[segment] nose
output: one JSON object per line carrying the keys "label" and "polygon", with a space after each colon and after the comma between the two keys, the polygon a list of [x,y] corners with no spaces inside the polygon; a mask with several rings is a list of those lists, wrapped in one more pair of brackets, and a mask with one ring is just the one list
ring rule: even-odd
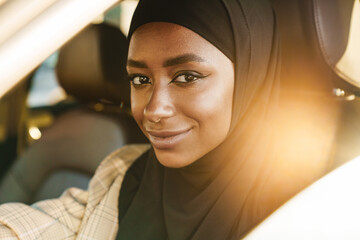
{"label": "nose", "polygon": [[169,118],[169,117],[173,116],[175,112],[174,107],[172,103],[172,99],[169,91],[167,83],[166,86],[155,85],[152,92],[151,96],[144,110],[144,115],[147,120],[154,123],[158,123],[163,119]]}

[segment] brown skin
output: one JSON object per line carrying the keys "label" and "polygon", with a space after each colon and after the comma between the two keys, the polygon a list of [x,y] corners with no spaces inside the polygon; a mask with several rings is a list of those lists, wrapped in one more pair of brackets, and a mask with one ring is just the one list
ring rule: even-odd
{"label": "brown skin", "polygon": [[138,125],[153,145],[157,157],[161,164],[168,167],[178,168],[186,166],[194,162],[219,145],[226,137],[230,128],[234,82],[234,68],[232,62],[219,50],[206,40],[194,32],[182,26],[170,23],[155,22],[143,25],[135,31],[130,41],[127,70],[132,80],[131,97],[132,113]]}

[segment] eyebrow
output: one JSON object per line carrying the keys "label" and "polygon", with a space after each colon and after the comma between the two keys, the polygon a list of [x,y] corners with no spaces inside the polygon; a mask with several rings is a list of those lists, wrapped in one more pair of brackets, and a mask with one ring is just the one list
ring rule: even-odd
{"label": "eyebrow", "polygon": [[137,61],[132,59],[128,59],[127,62],[127,66],[131,67],[140,68],[148,68],[148,67],[145,63],[141,61]]}
{"label": "eyebrow", "polygon": [[[197,55],[193,54],[186,54],[178,56],[168,59],[163,63],[163,67],[167,67],[171,66],[178,65],[190,62],[206,62],[204,59]],[[144,62],[131,59],[128,59],[127,62],[127,66],[131,67],[142,68],[148,68],[147,64]]]}
{"label": "eyebrow", "polygon": [[190,62],[205,62],[205,60],[199,56],[194,54],[186,54],[182,55],[169,59],[164,62],[163,66],[166,67],[182,64]]}

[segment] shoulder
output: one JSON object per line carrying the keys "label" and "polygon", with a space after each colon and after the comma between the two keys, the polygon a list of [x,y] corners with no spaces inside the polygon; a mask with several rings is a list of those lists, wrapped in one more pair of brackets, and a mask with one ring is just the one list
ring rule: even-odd
{"label": "shoulder", "polygon": [[107,156],[100,164],[96,171],[95,176],[101,172],[108,172],[106,171],[116,172],[116,174],[124,174],[127,170],[135,161],[137,159],[142,155],[149,150],[151,145],[149,144],[131,144],[123,147],[117,150],[116,150]]}
{"label": "shoulder", "polygon": [[[44,237],[44,232],[51,234],[55,232],[60,233],[59,238],[74,236],[84,225],[93,227],[91,215],[97,215],[96,223],[100,219],[109,218],[108,214],[102,213],[101,204],[116,209],[117,196],[121,183],[126,172],[133,162],[150,149],[150,144],[135,144],[125,146],[115,151],[103,160],[97,169],[89,185],[88,191],[83,191],[79,189],[69,189],[58,199],[48,200],[37,203],[32,206],[28,206],[20,203],[5,204],[0,206],[0,238],[7,236],[10,239],[18,239],[14,236],[28,235],[28,239],[53,239]],[[115,222],[117,215],[116,210],[112,218]],[[86,230],[81,233],[87,235]]]}
{"label": "shoulder", "polygon": [[150,144],[133,144],[131,145],[127,145],[115,151],[107,156],[100,164],[90,182],[88,187],[89,193],[96,192],[96,196],[99,197],[99,191],[104,193],[114,185],[114,180],[118,178],[120,185],[130,166],[142,155],[150,149]]}
{"label": "shoulder", "polygon": [[[89,193],[90,195],[90,200],[93,192],[97,199],[98,198],[105,194],[112,188],[118,189],[121,187],[116,185],[120,184],[120,186],[126,173],[129,168],[139,157],[150,149],[150,144],[133,144],[131,145],[127,145],[113,152],[106,157],[100,164],[90,182],[88,188]],[[114,180],[118,178],[118,181]],[[118,184],[114,183],[118,182]]]}

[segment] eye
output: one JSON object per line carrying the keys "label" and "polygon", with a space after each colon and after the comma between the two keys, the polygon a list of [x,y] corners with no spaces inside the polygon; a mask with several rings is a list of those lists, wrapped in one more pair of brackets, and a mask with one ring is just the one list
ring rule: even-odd
{"label": "eye", "polygon": [[147,84],[151,84],[150,79],[147,77],[143,75],[133,75],[129,76],[129,78],[131,82],[134,87],[140,87],[142,85]]}
{"label": "eye", "polygon": [[172,82],[179,83],[188,83],[193,82],[199,79],[205,77],[201,75],[196,73],[197,74],[193,73],[182,73],[178,75],[174,78]]}

